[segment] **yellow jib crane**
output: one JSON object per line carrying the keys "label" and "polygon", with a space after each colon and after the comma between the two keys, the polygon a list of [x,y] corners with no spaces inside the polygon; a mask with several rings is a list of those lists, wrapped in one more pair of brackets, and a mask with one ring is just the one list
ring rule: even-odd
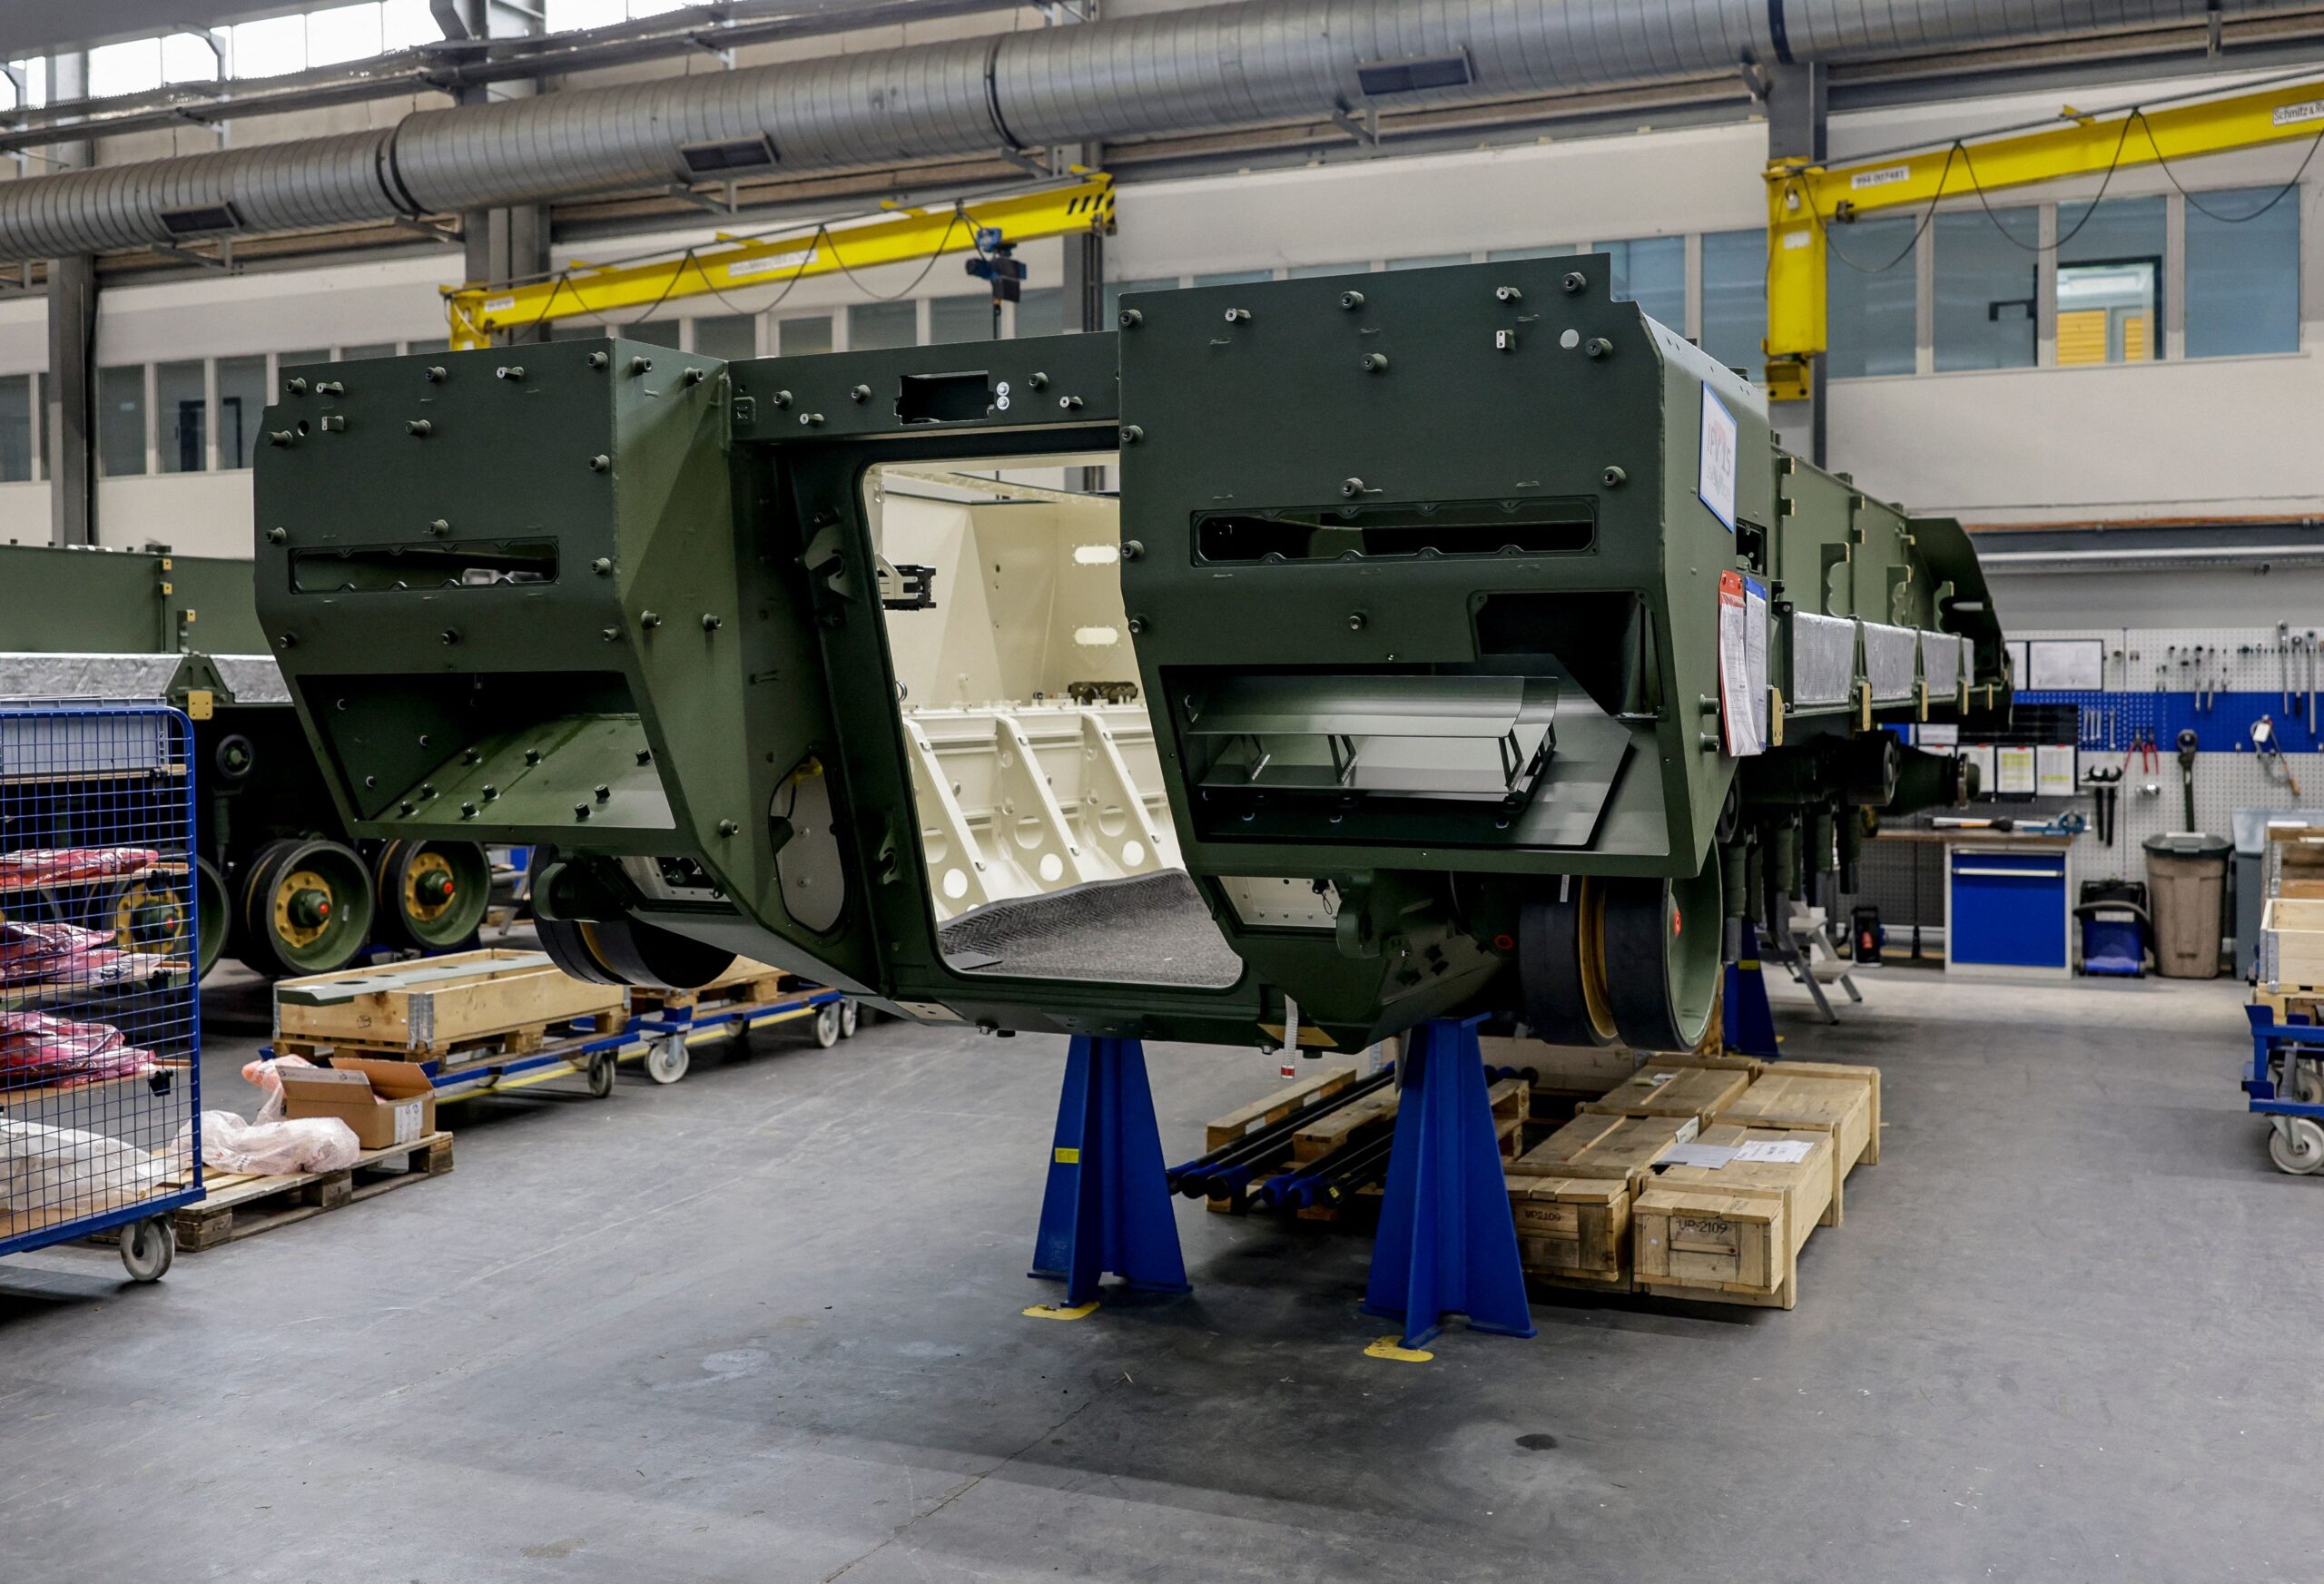
{"label": "yellow jib crane", "polygon": [[649,313],[667,302],[701,295],[776,287],[821,275],[927,261],[949,253],[986,252],[1049,237],[1113,231],[1113,178],[1101,172],[1077,171],[1072,182],[977,200],[890,210],[876,216],[744,237],[721,235],[713,243],[666,255],[600,266],[576,262],[543,280],[499,287],[472,284],[445,290],[452,346],[463,349],[489,346],[494,332],[628,310]]}
{"label": "yellow jib crane", "polygon": [[1796,160],[1772,160],[1765,172],[1769,203],[1766,386],[1771,400],[1805,399],[1810,393],[1809,359],[1827,349],[1827,230],[1876,214],[1931,207],[1944,200],[2288,142],[2324,140],[2324,81],[2313,78],[2150,110],[2135,106],[2091,114],[2065,108],[2056,127],[1938,144],[1846,165],[1824,166]]}

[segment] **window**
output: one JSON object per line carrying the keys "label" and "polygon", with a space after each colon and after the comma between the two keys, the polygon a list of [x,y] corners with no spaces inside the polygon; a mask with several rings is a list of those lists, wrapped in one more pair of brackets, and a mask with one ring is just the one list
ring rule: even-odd
{"label": "window", "polygon": [[625,20],[627,15],[626,0],[547,0],[544,15],[547,29],[554,33],[609,25]]}
{"label": "window", "polygon": [[381,9],[378,0],[366,4],[341,5],[306,14],[305,64],[320,66],[378,56],[382,51]]}
{"label": "window", "polygon": [[101,368],[98,379],[98,458],[101,476],[116,477],[142,475],[146,472],[145,368],[142,365]]}
{"label": "window", "polygon": [[226,469],[248,468],[251,464],[265,403],[265,359],[263,356],[221,359],[217,364],[217,407],[216,411],[218,466]]}
{"label": "window", "polygon": [[1371,272],[1372,267],[1368,262],[1353,262],[1342,264],[1299,265],[1290,267],[1285,272],[1288,279],[1319,278]]}
{"label": "window", "polygon": [[281,395],[279,379],[287,379],[296,369],[330,361],[330,352],[327,349],[282,352],[277,355],[277,365],[279,372],[278,400]]}
{"label": "window", "polygon": [[675,319],[648,319],[631,323],[607,326],[601,331],[594,332],[677,349],[681,343],[681,321]]}
{"label": "window", "polygon": [[1447,254],[1388,259],[1384,267],[1389,271],[1442,267],[1470,262],[1470,255],[1466,253]]}
{"label": "window", "polygon": [[832,321],[829,316],[788,318],[776,324],[776,351],[783,356],[813,355],[831,352],[833,344]]}
{"label": "window", "polygon": [[2038,277],[2039,211],[2034,207],[1939,213],[1931,230],[1935,251],[1935,367],[1940,370],[2025,368],[2036,363]]}
{"label": "window", "polygon": [[162,363],[155,369],[155,397],[158,423],[160,470],[165,473],[200,472],[207,469],[208,421],[205,365],[200,360]]}
{"label": "window", "polygon": [[1536,246],[1489,251],[1486,255],[1487,261],[1507,261],[1542,258],[1575,256],[1579,252],[1578,245],[1571,243],[1556,243]]}
{"label": "window", "polygon": [[917,301],[906,300],[858,304],[848,308],[850,349],[858,350],[914,346],[918,339]]}
{"label": "window", "polygon": [[220,75],[219,55],[203,38],[187,32],[167,35],[161,42],[161,75],[165,84],[212,82]]}
{"label": "window", "polygon": [[26,482],[33,478],[34,432],[32,402],[34,379],[27,375],[0,379],[0,483]]}
{"label": "window", "polygon": [[407,354],[441,353],[449,350],[449,341],[448,338],[430,338],[432,339],[409,340],[404,344]]}
{"label": "window", "polygon": [[2191,358],[2298,351],[2299,341],[2299,190],[2278,197],[2277,187],[2196,192],[2187,197],[2185,214],[2185,354]]}
{"label": "window", "polygon": [[1238,285],[1271,280],[1274,271],[1262,269],[1217,271],[1192,276],[1192,283],[1196,287]]}
{"label": "window", "polygon": [[340,349],[339,360],[350,361],[397,356],[398,348],[395,342],[348,346]]}
{"label": "window", "polygon": [[1017,307],[1015,320],[1015,334],[1019,337],[1045,336],[1064,333],[1064,291],[1058,287],[1023,290]]}
{"label": "window", "polygon": [[44,58],[7,61],[5,73],[0,73],[0,111],[43,106],[46,103],[47,61]]}
{"label": "window", "polygon": [[1916,369],[1917,284],[1914,247],[1915,220],[1902,217],[1857,222],[1834,229],[1827,242],[1827,376],[1834,378],[1913,373]]}
{"label": "window", "polygon": [[110,97],[150,92],[162,85],[162,41],[158,37],[100,45],[87,52],[87,83],[89,97]]}
{"label": "window", "polygon": [[230,74],[236,78],[255,78],[295,73],[306,67],[306,17],[295,15],[238,25],[218,30],[228,37]]}
{"label": "window", "polygon": [[994,314],[990,297],[939,297],[931,300],[931,343],[945,343],[994,339]]}
{"label": "window", "polygon": [[2059,204],[2055,323],[2056,360],[2060,365],[2149,360],[2163,355],[2161,339],[2167,200],[2156,196]]}
{"label": "window", "polygon": [[694,350],[701,354],[727,360],[745,359],[756,356],[756,319],[750,315],[723,315],[700,318],[694,321]]}
{"label": "window", "polygon": [[1767,266],[1766,231],[1754,230],[1704,233],[1701,241],[1701,347],[1721,365],[1743,369],[1752,379],[1759,378],[1767,324],[1766,270]]}
{"label": "window", "polygon": [[1103,287],[1103,307],[1101,328],[1112,328],[1116,325],[1122,299],[1126,295],[1152,290],[1174,289],[1178,283],[1177,280],[1165,278],[1108,282]]}
{"label": "window", "polygon": [[1669,327],[1683,328],[1686,315],[1685,242],[1683,237],[1661,237],[1626,241],[1599,242],[1592,251],[1610,255],[1612,261],[1612,297],[1636,302],[1649,316]]}
{"label": "window", "polygon": [[444,37],[441,26],[433,16],[428,0],[384,0],[381,9],[382,46],[385,51],[401,50],[420,44],[440,41]]}

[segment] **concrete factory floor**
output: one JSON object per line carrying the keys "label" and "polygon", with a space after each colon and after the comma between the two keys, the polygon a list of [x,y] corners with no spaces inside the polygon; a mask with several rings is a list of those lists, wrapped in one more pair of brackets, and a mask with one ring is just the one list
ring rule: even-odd
{"label": "concrete factory floor", "polygon": [[[1383,1324],[1356,1313],[1369,1244],[1346,1232],[1178,1210],[1195,1294],[1059,1324],[1019,1316],[1052,1290],[1024,1278],[1063,1046],[883,1025],[830,1052],[764,1037],[746,1060],[705,1054],[675,1088],[627,1074],[613,1100],[517,1097],[453,1111],[456,1173],[179,1263],[158,1287],[128,1288],[109,1254],[40,1254],[0,1265],[0,1573],[12,1584],[172,1577],[265,1581],[1148,1579],[1152,1580],[2170,1579],[2314,1577],[2324,1532],[2314,1482],[2324,1409],[2311,1344],[2324,1297],[2324,1182],[2278,1175],[2238,1091],[2239,986],[2152,983],[2006,989],[1890,969],[1836,1029],[1808,1023],[1794,988],[1777,989],[1791,1054],[1882,1066],[1886,1156],[1849,1183],[1846,1224],[1807,1245],[1794,1313],[1582,1298],[1537,1303],[1533,1342],[1449,1333],[1425,1365],[1365,1358]],[[1168,1151],[1193,1154],[1202,1121],[1267,1088],[1274,1064],[1254,1054],[1157,1048],[1153,1064]],[[250,1038],[218,1037],[205,1071],[211,1096],[236,1098]]]}

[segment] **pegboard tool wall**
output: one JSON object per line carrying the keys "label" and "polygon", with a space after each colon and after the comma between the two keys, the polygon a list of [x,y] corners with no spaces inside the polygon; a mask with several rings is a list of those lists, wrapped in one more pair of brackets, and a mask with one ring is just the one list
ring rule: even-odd
{"label": "pegboard tool wall", "polygon": [[[2093,822],[2071,846],[2074,880],[2144,878],[2144,839],[2183,828],[2182,797],[2175,743],[2181,729],[2197,733],[2198,753],[2193,774],[2198,828],[2221,836],[2230,833],[2230,811],[2240,808],[2293,808],[2324,799],[2324,651],[2315,654],[2317,733],[2309,727],[2307,628],[2290,629],[2301,642],[2299,652],[2280,651],[2275,627],[2034,629],[2010,633],[2010,640],[2096,639],[2104,644],[2106,689],[2019,692],[2024,703],[2073,703],[2082,707],[2081,778],[2095,768],[2123,766],[2112,843],[2098,841],[2090,795],[2078,803]],[[2280,766],[2252,751],[2250,726],[2264,717],[2271,722],[2283,753]],[[2131,747],[2136,736],[2151,731],[2155,751],[2152,771]],[[2291,708],[2285,708],[2283,682],[2290,670]],[[2308,796],[2299,796],[2282,773],[2286,769]]]}

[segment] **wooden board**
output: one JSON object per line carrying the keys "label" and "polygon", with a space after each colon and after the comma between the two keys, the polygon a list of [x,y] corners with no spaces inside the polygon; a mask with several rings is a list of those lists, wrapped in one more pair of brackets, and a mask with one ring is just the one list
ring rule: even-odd
{"label": "wooden board", "polygon": [[1631,1189],[1625,1180],[1506,1176],[1523,1269],[1529,1276],[1603,1290],[1627,1290],[1630,1284],[1630,1245]]}
{"label": "wooden board", "polygon": [[1217,1149],[1251,1132],[1285,1120],[1295,1112],[1344,1089],[1356,1080],[1356,1068],[1344,1064],[1319,1071],[1216,1118],[1206,1126],[1205,1154]]}
{"label": "wooden board", "polygon": [[1668,1117],[1702,1120],[1715,1116],[1742,1094],[1754,1080],[1748,1071],[1662,1064],[1651,1059],[1629,1080],[1580,1108],[1583,1111],[1632,1117]]}
{"label": "wooden board", "polygon": [[275,988],[275,1038],[278,1047],[350,1048],[434,1057],[485,1042],[541,1042],[554,1026],[584,1018],[626,1017],[629,993],[622,987],[592,985],[563,975],[545,954],[493,949],[399,964],[386,969],[356,969],[279,981]]}
{"label": "wooden board", "polygon": [[1807,1157],[1797,1163],[1732,1161],[1721,1167],[1669,1166],[1658,1173],[1657,1185],[1681,1189],[1742,1194],[1775,1194],[1784,1198],[1796,1247],[1804,1244],[1813,1227],[1839,1225],[1843,1204],[1831,1169],[1831,1135],[1817,1129],[1764,1128],[1719,1124],[1705,1127],[1698,1142],[1732,1149],[1748,1144],[1788,1142],[1807,1146]]}
{"label": "wooden board", "polygon": [[453,1135],[440,1131],[409,1143],[362,1153],[350,1167],[332,1172],[275,1176],[207,1174],[203,1199],[172,1212],[180,1252],[201,1252],[453,1170]]}
{"label": "wooden board", "polygon": [[630,991],[631,1010],[642,1013],[658,1008],[672,1010],[770,1002],[805,983],[784,970],[739,956],[724,972],[704,986],[684,990],[640,987]]}
{"label": "wooden board", "polygon": [[1365,1095],[1319,1117],[1292,1135],[1290,1160],[1298,1165],[1315,1161],[1346,1145],[1376,1137],[1392,1127],[1398,1108],[1399,1092],[1392,1084]]}
{"label": "wooden board", "polygon": [[1635,1052],[1621,1047],[1596,1048],[1555,1046],[1539,1040],[1502,1036],[1483,1036],[1479,1038],[1483,1059],[1489,1066],[1532,1070],[1534,1087],[1545,1091],[1593,1097],[1629,1077],[1640,1059]]}
{"label": "wooden board", "polygon": [[1585,1112],[1509,1165],[1507,1170],[1515,1176],[1570,1176],[1636,1182],[1649,1176],[1653,1163],[1670,1145],[1693,1136],[1699,1125],[1693,1118],[1635,1117]]}

